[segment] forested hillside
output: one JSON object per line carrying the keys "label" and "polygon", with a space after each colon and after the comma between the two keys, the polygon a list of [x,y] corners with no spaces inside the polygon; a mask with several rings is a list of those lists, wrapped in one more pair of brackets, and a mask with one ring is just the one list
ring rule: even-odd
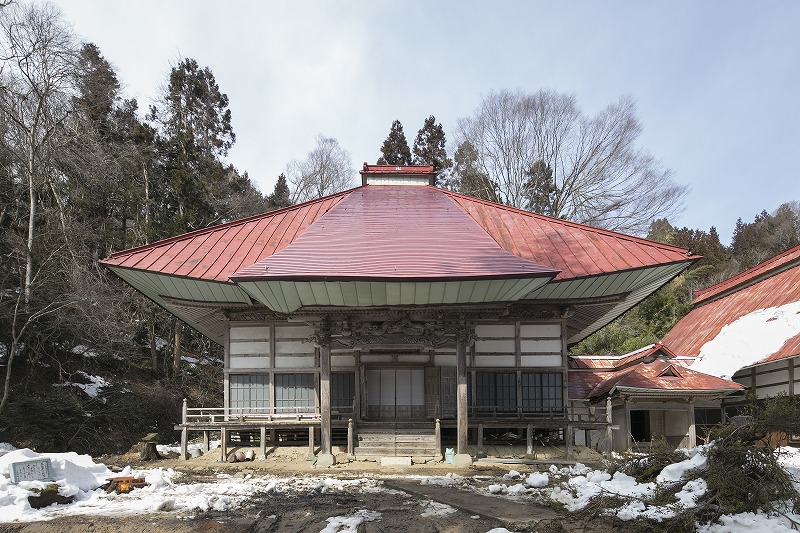
{"label": "forested hillside", "polygon": [[[236,138],[228,97],[202,59],[180,58],[171,65],[151,65],[154,70],[168,69],[161,94],[151,94],[146,105],[125,96],[114,68],[96,45],[80,41],[52,3],[13,2],[0,6],[0,368],[3,380],[0,408],[0,440],[24,446],[97,453],[123,450],[153,430],[170,440],[183,396],[196,404],[222,405],[221,348],[184,326],[99,267],[97,261],[112,253],[174,235],[323,196],[352,186],[355,172],[348,152],[334,139],[320,135],[306,160],[290,162],[269,195],[258,190],[245,172],[227,159]],[[800,209],[797,203],[786,204],[747,223],[739,220],[731,245],[721,244],[716,231],[673,227],[667,220],[678,212],[687,188],[673,182],[671,172],[635,144],[640,128],[631,99],[623,98],[592,118],[583,116],[573,97],[544,90],[530,95],[503,91],[487,96],[473,114],[459,122],[455,149],[448,156],[444,130],[432,114],[425,120],[410,150],[399,121],[394,122],[380,152],[386,164],[434,164],[441,172],[440,185],[467,194],[550,215],[634,233],[691,249],[706,258],[626,316],[575,348],[582,353],[624,352],[660,338],[690,306],[692,289],[712,284],[800,242]],[[505,152],[488,125],[498,125],[525,151]],[[568,162],[555,148],[563,142],[588,147]],[[590,147],[588,139],[604,139]]]}

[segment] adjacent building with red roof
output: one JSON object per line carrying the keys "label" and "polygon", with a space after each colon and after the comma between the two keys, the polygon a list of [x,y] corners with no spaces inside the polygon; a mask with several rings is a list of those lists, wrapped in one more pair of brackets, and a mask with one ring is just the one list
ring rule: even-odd
{"label": "adjacent building with red roof", "polygon": [[[101,262],[154,302],[225,348],[225,404],[216,414],[187,407],[182,429],[226,428],[226,432],[260,431],[262,448],[267,433],[290,427],[319,427],[322,460],[331,460],[332,431],[349,427],[349,454],[367,457],[381,452],[369,449],[370,430],[386,432],[387,424],[454,438],[459,454],[467,453],[470,436],[483,427],[522,427],[532,431],[553,431],[571,444],[571,429],[602,424],[593,417],[573,416],[569,411],[568,347],[609,323],[682,272],[698,258],[684,249],[536,214],[434,188],[434,168],[363,165],[361,186],[332,196],[115,253]],[[427,455],[419,450],[404,450],[395,439],[394,454]]]}
{"label": "adjacent building with red roof", "polygon": [[663,437],[674,447],[695,447],[698,439],[705,436],[707,428],[722,421],[721,399],[735,395],[740,396],[745,387],[731,381],[699,372],[686,366],[687,361],[678,357],[663,343],[656,343],[622,356],[571,356],[569,362],[569,396],[573,403],[586,402],[591,405],[607,403],[612,406],[612,419],[619,429],[610,436],[605,432],[589,429],[577,435],[577,443],[595,447],[604,439],[611,438],[615,450],[625,450]]}
{"label": "adjacent building with red roof", "polygon": [[759,399],[780,394],[794,395],[798,389],[800,376],[796,376],[797,361],[800,356],[800,245],[714,286],[695,292],[694,308],[665,336],[664,341],[676,354],[695,359],[692,369],[731,379],[747,387],[754,398]]}

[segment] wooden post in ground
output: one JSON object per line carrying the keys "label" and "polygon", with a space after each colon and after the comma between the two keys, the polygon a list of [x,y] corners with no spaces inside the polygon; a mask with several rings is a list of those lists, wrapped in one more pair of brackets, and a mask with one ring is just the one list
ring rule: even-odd
{"label": "wooden post in ground", "polygon": [[612,401],[610,395],[606,400],[606,456],[611,457],[613,449],[612,419]]}
{"label": "wooden post in ground", "polygon": [[567,459],[572,459],[574,456],[574,430],[572,424],[567,424],[565,431],[565,435],[566,455]]}
{"label": "wooden post in ground", "polygon": [[[437,453],[440,458],[443,454],[442,455],[441,437],[441,426],[440,419],[437,418],[435,421],[435,444]],[[441,459],[436,459],[439,460]]]}
{"label": "wooden post in ground", "polygon": [[182,407],[182,420],[181,443],[181,460],[188,460],[188,426],[187,428],[188,420],[188,401],[184,397]]}
{"label": "wooden post in ground", "polygon": [[266,426],[262,425],[260,429],[260,458],[265,460],[266,456]]}
{"label": "wooden post in ground", "polygon": [[694,398],[690,398],[688,405],[688,448],[691,449],[697,446],[696,424],[695,415],[695,409]]}
{"label": "wooden post in ground", "polygon": [[308,431],[309,457],[314,457],[315,439],[315,430],[314,426],[309,426]]}
{"label": "wooden post in ground", "polygon": [[484,433],[484,428],[483,424],[479,423],[477,429],[477,443],[478,453],[483,453],[484,451],[483,447]]}
{"label": "wooden post in ground", "polygon": [[220,445],[221,451],[221,455],[220,462],[227,462],[228,457],[228,439],[227,428],[223,425],[220,430],[220,438],[221,440]]}
{"label": "wooden post in ground", "polygon": [[204,453],[208,453],[209,449],[209,431],[204,429],[203,434],[203,451]]}
{"label": "wooden post in ground", "polygon": [[347,454],[349,458],[354,457],[354,424],[352,418],[348,420],[347,441]]}
{"label": "wooden post in ground", "polygon": [[526,455],[533,455],[534,452],[533,447],[533,427],[530,423],[526,429]]}

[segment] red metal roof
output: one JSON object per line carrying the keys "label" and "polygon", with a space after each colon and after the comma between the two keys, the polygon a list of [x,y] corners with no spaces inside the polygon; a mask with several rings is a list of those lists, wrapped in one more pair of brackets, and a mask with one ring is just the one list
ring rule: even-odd
{"label": "red metal roof", "polygon": [[[556,281],[690,261],[687,250],[591,227],[555,219],[426,186],[369,185],[346,191],[329,197],[194,232],[114,254],[101,262],[111,266],[208,281],[229,282],[233,274],[259,276],[268,265],[270,275],[304,276],[447,277],[516,276],[545,275],[558,270]],[[365,173],[429,174],[433,167],[365,165]]]}
{"label": "red metal roof", "polygon": [[362,187],[353,191],[284,249],[238,271],[232,279],[469,279],[536,276],[553,277],[558,271],[505,251],[470,217],[440,189],[424,186],[400,186],[385,185]]}
{"label": "red metal roof", "polygon": [[588,355],[571,356],[568,363],[568,368],[573,369],[614,370],[619,370],[648,359],[655,358],[659,356],[671,359],[675,357],[671,350],[660,342],[654,344],[648,345],[630,353],[618,356]]}
{"label": "red metal roof", "polygon": [[706,301],[714,298],[724,293],[752,283],[758,279],[758,278],[787,267],[791,267],[793,262],[800,260],[800,246],[796,246],[764,262],[738,274],[724,281],[705,289],[694,291],[695,300],[694,305],[696,306]]}
{"label": "red metal roof", "polygon": [[447,191],[442,191],[456,202],[507,251],[524,258],[560,270],[556,281],[658,265],[699,259],[699,256],[689,256],[686,249],[672,246],[533,213]]}
{"label": "red metal roof", "polygon": [[[717,336],[723,327],[750,313],[759,310],[800,301],[800,246],[792,249],[723,282],[703,291],[698,291],[698,298],[693,309],[665,336],[664,343],[669,345],[677,355],[698,356],[703,346]],[[760,362],[773,361],[800,354],[800,330],[797,335],[787,340],[779,350],[764,358]]]}
{"label": "red metal roof", "polygon": [[107,265],[142,270],[211,281],[228,282],[230,276],[243,267],[248,266],[283,249],[352,191],[347,191],[332,196],[193,232],[113,254],[101,262]]}
{"label": "red metal roof", "polygon": [[722,394],[743,390],[742,386],[733,382],[698,372],[675,364],[670,361],[656,360],[648,363],[644,362],[616,371],[582,370],[572,370],[568,372],[570,399],[582,399],[601,398],[606,396],[617,388],[637,389],[639,393],[668,394],[673,393],[677,394],[693,392],[698,393],[713,393],[718,392]]}

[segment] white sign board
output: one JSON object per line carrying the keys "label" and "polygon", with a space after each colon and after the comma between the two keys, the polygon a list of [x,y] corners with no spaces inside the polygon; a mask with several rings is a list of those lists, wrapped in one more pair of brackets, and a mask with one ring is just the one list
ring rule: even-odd
{"label": "white sign board", "polygon": [[53,479],[51,462],[49,458],[44,458],[12,463],[9,466],[9,472],[12,483],[16,484],[22,481],[32,481],[36,480],[45,481],[50,481]]}

